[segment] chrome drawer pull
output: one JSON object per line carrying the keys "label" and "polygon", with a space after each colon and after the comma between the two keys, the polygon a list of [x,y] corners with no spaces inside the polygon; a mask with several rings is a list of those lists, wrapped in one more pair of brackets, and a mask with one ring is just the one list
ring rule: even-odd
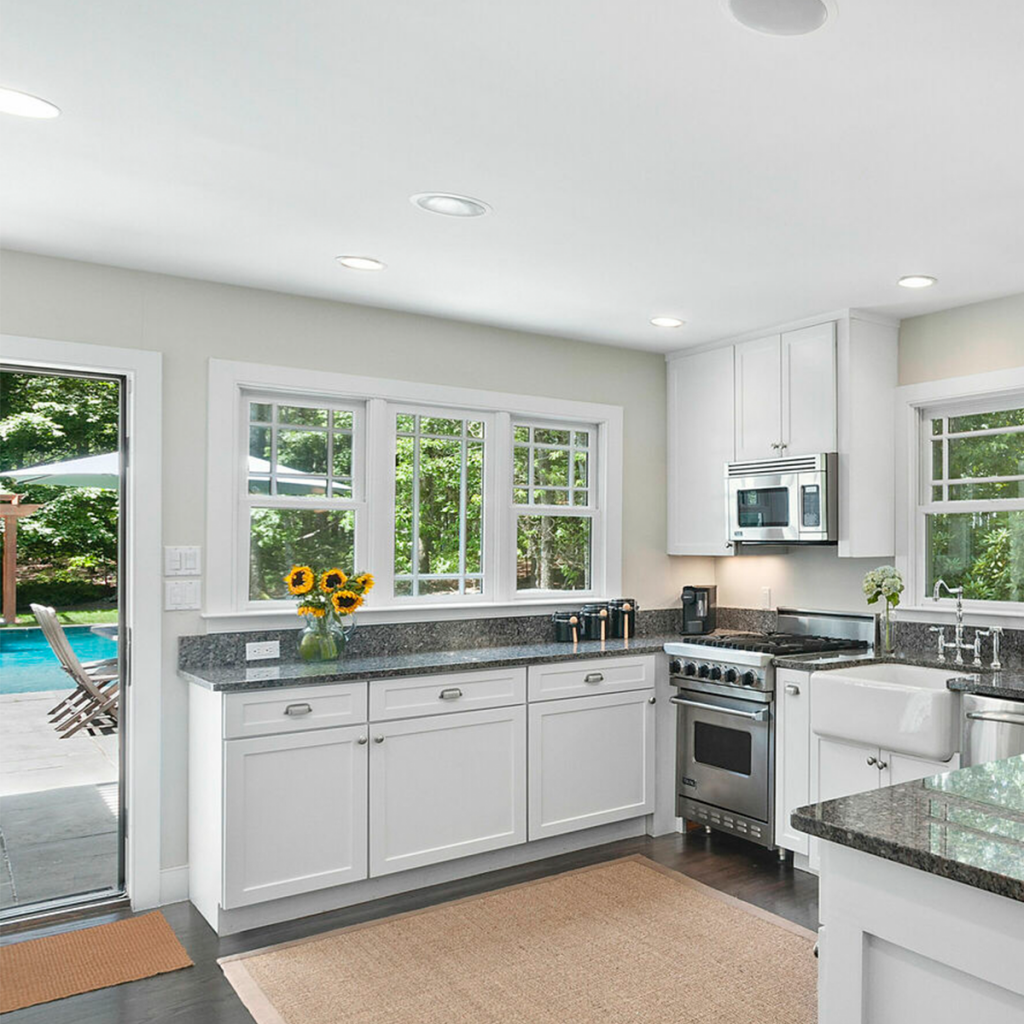
{"label": "chrome drawer pull", "polygon": [[593,672],[587,674],[584,678],[585,683],[601,683],[604,679],[603,673],[598,672]]}
{"label": "chrome drawer pull", "polygon": [[798,685],[790,683],[785,685],[785,693],[792,695],[799,695],[800,689]]}
{"label": "chrome drawer pull", "polygon": [[670,703],[717,712],[727,715],[744,718],[756,721],[762,721],[769,717],[768,708],[752,712],[744,711],[712,704],[688,700],[677,697],[670,697]]}
{"label": "chrome drawer pull", "polygon": [[448,688],[442,689],[439,694],[439,699],[444,700],[451,700],[461,698],[463,694],[462,690],[457,687]]}
{"label": "chrome drawer pull", "polygon": [[295,704],[290,704],[284,709],[284,714],[290,716],[300,716],[308,714],[312,712],[312,708],[310,704],[306,703],[297,703]]}

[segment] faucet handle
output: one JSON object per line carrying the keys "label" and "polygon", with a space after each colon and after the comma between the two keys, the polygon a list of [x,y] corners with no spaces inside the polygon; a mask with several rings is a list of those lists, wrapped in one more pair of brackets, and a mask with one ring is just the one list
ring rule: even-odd
{"label": "faucet handle", "polygon": [[973,664],[976,668],[982,666],[981,654],[982,638],[992,636],[992,630],[984,630],[980,629],[976,629],[973,645]]}
{"label": "faucet handle", "polygon": [[945,635],[945,626],[933,626],[929,628],[931,632],[938,634],[937,642],[938,646],[938,660],[945,663],[945,650],[946,646]]}

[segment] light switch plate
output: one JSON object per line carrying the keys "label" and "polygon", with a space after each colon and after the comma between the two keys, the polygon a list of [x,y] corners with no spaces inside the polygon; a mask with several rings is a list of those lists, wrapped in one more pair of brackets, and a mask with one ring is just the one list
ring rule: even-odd
{"label": "light switch plate", "polygon": [[276,659],[280,657],[280,641],[255,642],[250,642],[246,644],[246,661],[265,659]]}
{"label": "light switch plate", "polygon": [[164,576],[196,576],[201,575],[201,548],[197,546],[165,546],[164,551],[165,560],[164,571]]}
{"label": "light switch plate", "polygon": [[771,601],[771,588],[767,586],[761,588],[761,605],[762,609],[768,610],[772,608]]}
{"label": "light switch plate", "polygon": [[172,611],[197,609],[201,608],[201,581],[196,579],[188,580],[165,580],[165,610]]}

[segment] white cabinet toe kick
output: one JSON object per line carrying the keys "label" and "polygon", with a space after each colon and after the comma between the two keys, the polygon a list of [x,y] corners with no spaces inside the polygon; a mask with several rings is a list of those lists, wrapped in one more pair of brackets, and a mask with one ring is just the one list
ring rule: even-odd
{"label": "white cabinet toe kick", "polygon": [[[655,727],[659,688],[667,691],[667,667],[658,654],[347,683],[223,693],[190,687],[190,899],[220,935],[315,913],[651,831],[656,805]],[[671,803],[671,777],[660,788]]]}

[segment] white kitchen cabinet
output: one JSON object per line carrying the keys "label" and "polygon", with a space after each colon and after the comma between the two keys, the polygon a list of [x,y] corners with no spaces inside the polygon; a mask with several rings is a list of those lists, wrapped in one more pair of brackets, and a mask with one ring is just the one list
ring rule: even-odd
{"label": "white kitchen cabinet", "polygon": [[572,660],[529,667],[528,693],[531,702],[571,697],[588,696],[620,691],[649,689],[655,686],[656,658],[652,655],[642,656]]}
{"label": "white kitchen cabinet", "polygon": [[655,751],[655,700],[653,689],[540,702],[529,706],[529,838],[533,840],[653,813],[654,805]]}
{"label": "white kitchen cabinet", "polygon": [[733,347],[728,347],[673,358],[667,366],[668,400],[667,476],[668,486],[668,553],[675,555],[725,555],[734,553],[728,541],[725,514],[725,464],[734,459],[734,414],[735,392]]}
{"label": "white kitchen cabinet", "polygon": [[928,760],[904,754],[881,750],[879,755],[886,767],[881,773],[880,785],[885,786],[914,781],[934,775],[958,769],[960,765],[960,755],[956,754],[949,761],[943,762]]}
{"label": "white kitchen cabinet", "polygon": [[377,876],[526,842],[526,708],[518,706],[373,723],[370,727],[370,875]]}
{"label": "white kitchen cabinet", "polygon": [[834,799],[879,788],[880,771],[876,765],[880,752],[878,748],[815,735],[816,763],[816,785],[812,786],[814,793],[812,798],[817,802]]}
{"label": "white kitchen cabinet", "polygon": [[809,836],[793,828],[790,822],[792,811],[811,802],[810,791],[810,672],[779,668],[776,674],[776,697],[775,704],[776,724],[775,791],[775,842],[777,846],[802,854],[808,854]]}
{"label": "white kitchen cabinet", "polygon": [[736,461],[769,458],[780,454],[778,446],[781,441],[782,397],[781,374],[781,342],[779,334],[740,343],[735,346],[735,439]]}
{"label": "white kitchen cabinet", "polygon": [[230,740],[224,744],[224,879],[222,907],[229,909],[367,878],[367,725],[358,725]]}
{"label": "white kitchen cabinet", "polygon": [[781,415],[780,452],[786,457],[837,451],[837,435],[836,324],[834,320],[798,330],[785,332],[781,336]]}

